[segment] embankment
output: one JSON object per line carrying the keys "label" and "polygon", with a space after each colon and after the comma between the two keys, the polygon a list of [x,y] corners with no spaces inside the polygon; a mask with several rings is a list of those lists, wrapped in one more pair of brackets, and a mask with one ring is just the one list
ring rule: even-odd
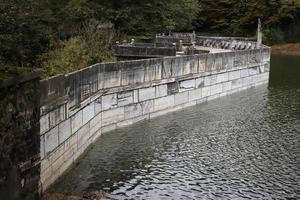
{"label": "embankment", "polygon": [[284,55],[299,56],[300,56],[300,43],[292,43],[288,44],[276,45],[272,46],[272,54]]}

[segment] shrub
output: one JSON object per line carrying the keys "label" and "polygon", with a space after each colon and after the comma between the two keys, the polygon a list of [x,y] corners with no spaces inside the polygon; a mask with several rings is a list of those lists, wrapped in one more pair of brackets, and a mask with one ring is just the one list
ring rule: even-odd
{"label": "shrub", "polygon": [[278,28],[267,28],[263,30],[263,39],[264,43],[268,45],[281,44],[285,42],[284,39],[284,33]]}
{"label": "shrub", "polygon": [[77,36],[71,38],[65,42],[62,42],[62,47],[51,50],[47,53],[43,55],[42,59],[44,60],[42,64],[42,67],[45,71],[45,77],[52,76],[58,74],[63,74],[78,70],[86,67],[91,64],[92,60],[92,59],[88,51],[88,48],[84,41],[83,41],[81,37]]}

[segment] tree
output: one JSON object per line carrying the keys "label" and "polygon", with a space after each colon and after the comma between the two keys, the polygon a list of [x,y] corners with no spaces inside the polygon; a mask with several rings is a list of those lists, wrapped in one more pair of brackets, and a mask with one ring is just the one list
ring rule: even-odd
{"label": "tree", "polygon": [[199,0],[200,12],[199,10],[197,21],[195,21],[198,30],[202,30],[212,32],[217,32],[221,34],[240,35],[252,35],[255,33],[257,24],[257,19],[261,18],[265,27],[281,27],[287,25],[293,21],[297,18],[297,13],[300,7],[300,3],[299,0],[245,0],[242,1],[238,0],[223,0],[217,1],[203,0]]}

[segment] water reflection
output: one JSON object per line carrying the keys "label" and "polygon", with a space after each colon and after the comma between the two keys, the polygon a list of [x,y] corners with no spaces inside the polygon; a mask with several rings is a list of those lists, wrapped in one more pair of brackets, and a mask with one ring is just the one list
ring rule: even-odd
{"label": "water reflection", "polygon": [[80,162],[80,163],[67,173],[51,190],[68,194],[82,194],[97,190],[104,190],[110,193],[112,198],[121,199],[256,199],[283,198],[300,199],[300,58],[290,58],[281,56],[272,58],[271,76],[269,87],[266,85],[255,88],[198,106],[190,108],[163,116],[150,121],[145,121],[123,129],[112,132],[103,136]]}

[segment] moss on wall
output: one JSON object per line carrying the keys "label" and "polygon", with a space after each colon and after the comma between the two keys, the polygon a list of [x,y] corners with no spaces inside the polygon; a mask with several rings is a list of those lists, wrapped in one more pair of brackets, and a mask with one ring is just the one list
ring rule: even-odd
{"label": "moss on wall", "polygon": [[14,79],[12,79],[0,82],[0,161],[0,199],[38,199],[38,188],[40,169],[39,161],[40,157],[39,121],[39,103],[40,89],[39,76],[30,74],[25,76],[19,76]]}

